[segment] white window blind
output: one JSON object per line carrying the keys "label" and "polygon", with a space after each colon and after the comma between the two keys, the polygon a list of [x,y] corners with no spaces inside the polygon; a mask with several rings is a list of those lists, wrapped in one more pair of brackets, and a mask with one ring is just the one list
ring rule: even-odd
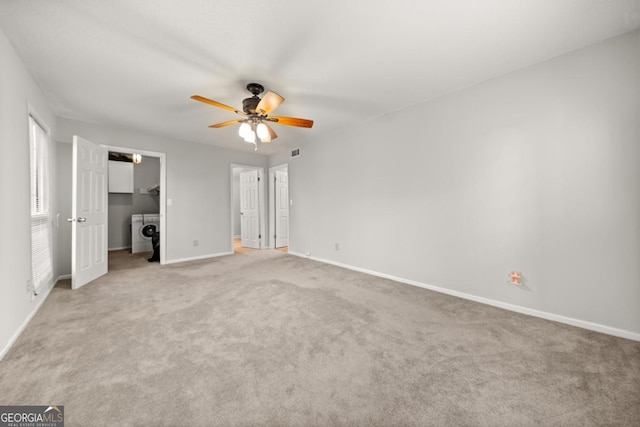
{"label": "white window blind", "polygon": [[48,144],[49,139],[47,133],[43,128],[33,117],[29,115],[29,125],[31,173],[31,252],[32,282],[34,293],[38,293],[40,289],[50,284],[53,279],[52,256],[52,226],[49,208]]}

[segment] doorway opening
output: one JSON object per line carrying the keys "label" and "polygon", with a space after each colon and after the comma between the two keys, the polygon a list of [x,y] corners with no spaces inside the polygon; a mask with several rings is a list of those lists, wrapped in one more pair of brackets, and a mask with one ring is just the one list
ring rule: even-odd
{"label": "doorway opening", "polygon": [[[155,152],[127,147],[120,147],[103,145],[110,153],[117,153],[116,155],[136,157],[134,163],[133,187],[128,193],[120,193],[108,192],[108,251],[119,250],[125,250],[132,253],[144,252],[149,254],[153,260],[158,261],[163,265],[166,261],[167,246],[166,241],[166,168],[165,153]],[[152,229],[159,233],[151,233]]]}
{"label": "doorway opening", "polygon": [[289,183],[288,164],[284,164],[269,168],[269,247],[279,250],[283,252],[288,252],[289,240],[289,208],[290,204],[289,191]]}
{"label": "doorway opening", "polygon": [[230,248],[235,253],[241,253],[248,250],[264,248],[266,240],[264,190],[264,169],[259,167],[233,164],[230,167],[231,189],[231,217]]}

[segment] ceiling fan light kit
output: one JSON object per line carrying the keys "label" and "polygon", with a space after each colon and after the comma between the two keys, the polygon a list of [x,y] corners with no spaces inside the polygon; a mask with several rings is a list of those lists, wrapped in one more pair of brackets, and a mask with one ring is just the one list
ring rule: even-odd
{"label": "ceiling fan light kit", "polygon": [[264,91],[264,87],[257,83],[249,83],[246,88],[253,96],[243,100],[243,110],[239,111],[229,106],[198,95],[192,95],[192,99],[226,110],[231,111],[244,117],[243,119],[237,119],[208,126],[214,128],[220,128],[236,124],[240,124],[238,132],[239,136],[249,143],[253,143],[257,151],[257,138],[263,143],[269,143],[278,136],[268,123],[273,123],[288,126],[311,128],[313,125],[313,120],[289,117],[269,116],[269,114],[279,106],[285,99],[274,92],[268,91],[261,100],[258,95]]}
{"label": "ceiling fan light kit", "polygon": [[264,123],[259,123],[256,127],[256,133],[258,137],[259,138],[264,142],[271,142],[269,133],[267,127]]}

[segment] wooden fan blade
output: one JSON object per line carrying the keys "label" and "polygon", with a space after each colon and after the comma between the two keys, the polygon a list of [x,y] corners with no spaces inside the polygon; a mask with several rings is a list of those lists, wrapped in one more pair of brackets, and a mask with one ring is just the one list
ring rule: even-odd
{"label": "wooden fan blade", "polygon": [[191,97],[191,98],[198,101],[223,109],[234,112],[241,115],[246,115],[245,113],[227,105],[196,95],[195,95]]}
{"label": "wooden fan blade", "polygon": [[268,91],[260,101],[256,107],[256,112],[264,115],[268,115],[272,111],[276,109],[285,99],[279,95],[274,92]]}
{"label": "wooden fan blade", "polygon": [[313,126],[313,120],[303,119],[299,118],[285,117],[270,116],[269,119],[274,122],[283,125],[310,128]]}
{"label": "wooden fan blade", "polygon": [[241,123],[244,120],[242,119],[235,119],[237,120],[232,120],[216,124],[208,126],[211,128],[219,128],[228,126]]}

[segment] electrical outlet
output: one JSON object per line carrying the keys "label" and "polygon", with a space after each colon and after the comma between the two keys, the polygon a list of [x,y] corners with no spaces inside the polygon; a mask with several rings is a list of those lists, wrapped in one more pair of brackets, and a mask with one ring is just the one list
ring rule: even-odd
{"label": "electrical outlet", "polygon": [[335,243],[335,251],[339,251],[340,250],[340,246],[339,243]]}
{"label": "electrical outlet", "polygon": [[199,246],[199,240],[193,240],[193,246],[195,247]]}

